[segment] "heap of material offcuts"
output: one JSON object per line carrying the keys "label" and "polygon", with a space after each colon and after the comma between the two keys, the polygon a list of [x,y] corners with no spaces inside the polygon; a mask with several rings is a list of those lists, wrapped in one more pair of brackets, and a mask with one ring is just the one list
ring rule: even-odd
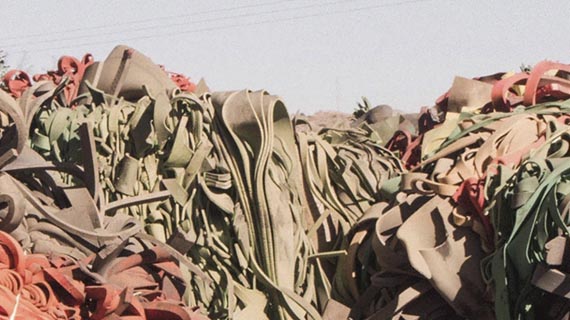
{"label": "heap of material offcuts", "polygon": [[207,319],[462,319],[562,319],[570,314],[567,242],[568,237],[570,121],[570,65],[542,61],[529,71],[497,74],[474,79],[456,78],[450,90],[416,117],[404,116],[385,106],[370,109],[348,126],[312,130],[311,121],[301,116],[290,117],[282,100],[264,91],[211,92],[202,80],[196,85],[183,75],[167,72],[137,51],[120,45],[103,61],[62,57],[56,70],[32,77],[17,69],[6,74],[0,102],[0,319]]}

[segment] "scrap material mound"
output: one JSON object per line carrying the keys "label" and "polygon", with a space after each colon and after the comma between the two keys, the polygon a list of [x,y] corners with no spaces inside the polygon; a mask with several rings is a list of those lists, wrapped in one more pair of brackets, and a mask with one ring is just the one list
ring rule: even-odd
{"label": "scrap material mound", "polygon": [[63,57],[55,71],[31,77],[21,71],[10,71],[4,79],[4,91],[0,95],[0,319],[335,319],[504,319],[521,318],[560,319],[569,315],[566,254],[569,181],[570,121],[570,66],[542,61],[529,72],[497,74],[474,79],[456,78],[450,90],[418,115],[403,116],[385,106],[369,109],[350,123],[335,126],[315,124],[303,116],[290,117],[282,100],[264,91],[211,92],[202,80],[196,85],[183,75],[168,73],[134,49],[119,45],[104,61]]}

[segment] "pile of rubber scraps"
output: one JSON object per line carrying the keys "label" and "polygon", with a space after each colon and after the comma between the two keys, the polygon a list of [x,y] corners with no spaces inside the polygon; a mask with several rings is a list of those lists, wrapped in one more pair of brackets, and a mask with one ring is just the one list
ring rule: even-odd
{"label": "pile of rubber scraps", "polygon": [[102,264],[97,274],[87,270],[87,265],[94,263],[93,259],[74,260],[61,256],[48,256],[40,254],[25,254],[22,248],[16,240],[4,232],[0,233],[0,319],[7,319],[192,319],[203,319],[197,313],[180,303],[180,288],[183,284],[182,275],[170,255],[162,248],[158,246]]}
{"label": "pile of rubber scraps", "polygon": [[[66,60],[61,59],[59,72],[51,73],[52,79],[40,80],[30,88],[20,92],[12,92],[13,96],[21,96],[16,101],[6,93],[0,91],[0,110],[2,114],[2,136],[0,144],[0,231],[0,275],[0,318],[5,319],[152,319],[204,319],[195,308],[183,303],[188,284],[184,273],[193,270],[206,280],[205,275],[186,257],[174,249],[143,232],[141,222],[120,212],[125,206],[137,206],[169,197],[164,192],[146,197],[133,197],[112,201],[106,200],[99,179],[100,174],[92,122],[74,123],[73,132],[65,132],[67,118],[58,118],[60,125],[51,125],[50,130],[63,130],[60,135],[73,135],[81,141],[73,147],[80,149],[79,163],[60,159],[47,160],[33,149],[42,150],[42,136],[33,133],[45,129],[36,127],[40,118],[53,107],[67,105],[81,111],[75,95],[80,83],[77,76],[83,69],[74,67],[72,75],[58,78]],[[51,137],[61,138],[50,131]]]}
{"label": "pile of rubber scraps", "polygon": [[[400,161],[377,141],[375,132],[371,128],[325,129],[320,132],[296,133],[295,128],[311,125],[302,119],[291,119],[282,100],[263,91],[247,91],[210,93],[203,80],[194,87],[185,86],[179,77],[172,77],[142,54],[128,47],[118,46],[103,61],[62,59],[74,61],[74,69],[62,68],[34,78],[34,83],[21,71],[9,73],[5,81],[9,94],[0,95],[2,110],[2,153],[0,168],[10,186],[2,194],[17,190],[11,203],[17,205],[18,214],[3,214],[1,229],[16,238],[25,253],[66,260],[73,272],[64,279],[78,281],[86,286],[74,289],[82,295],[71,306],[87,317],[104,314],[109,317],[129,315],[133,308],[142,306],[148,319],[173,319],[199,312],[215,319],[320,319],[332,301],[332,288],[340,257],[346,254],[346,235],[363,212],[383,198],[381,188],[385,181],[398,175],[403,169]],[[106,309],[101,311],[86,290],[96,285],[103,286],[97,293]],[[57,300],[64,301],[63,285],[50,286]],[[177,315],[163,316],[167,309]],[[106,291],[107,284],[118,288]],[[131,262],[122,267],[123,259]]]}
{"label": "pile of rubber scraps", "polygon": [[302,116],[291,117],[280,98],[263,91],[211,92],[202,80],[195,86],[183,75],[169,73],[139,52],[119,45],[104,59],[62,57],[57,70],[31,78],[21,71],[9,71],[4,80],[5,93],[0,91],[0,285],[0,318],[84,319],[349,319],[513,319],[561,319],[569,315],[567,251],[570,189],[570,102],[570,66],[545,61],[519,74],[502,73],[474,79],[456,78],[450,90],[417,116],[403,116],[384,106],[369,109],[349,127],[312,129],[312,123]]}
{"label": "pile of rubber scraps", "polygon": [[[3,133],[0,180],[2,206],[0,268],[2,276],[0,316],[6,319],[110,319],[121,317],[136,319],[200,319],[200,316],[181,302],[187,285],[179,265],[185,263],[191,267],[196,267],[179,253],[141,232],[140,222],[116,211],[123,206],[150,201],[154,199],[134,199],[105,203],[99,195],[95,164],[83,163],[83,168],[68,162],[49,162],[26,145],[27,137],[26,121],[18,107],[6,94],[1,93],[1,110],[15,121]],[[80,130],[83,142],[82,151],[86,161],[93,157],[94,141],[88,127],[85,123]],[[66,184],[59,174],[77,181],[77,185]]]}
{"label": "pile of rubber scraps", "polygon": [[516,74],[500,74],[474,79],[456,78],[449,92],[440,98],[436,106],[424,112],[421,118],[429,120],[419,124],[419,135],[398,131],[387,146],[400,155],[410,170],[396,179],[398,186],[387,201],[380,201],[367,210],[350,232],[348,252],[341,281],[336,282],[341,302],[350,307],[349,316],[355,319],[419,318],[424,319],[566,319],[570,313],[568,301],[570,297],[568,251],[570,147],[570,99],[570,66],[546,61],[529,70]]}

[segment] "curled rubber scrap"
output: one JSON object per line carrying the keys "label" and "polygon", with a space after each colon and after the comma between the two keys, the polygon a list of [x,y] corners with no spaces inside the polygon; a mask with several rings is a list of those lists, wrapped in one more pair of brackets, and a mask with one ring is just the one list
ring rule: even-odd
{"label": "curled rubber scrap", "polygon": [[491,99],[495,110],[500,111],[511,111],[518,105],[530,106],[542,102],[553,100],[562,100],[570,98],[570,82],[567,78],[567,74],[570,73],[570,65],[549,61],[542,61],[537,64],[528,72],[523,72],[505,77],[494,84]]}
{"label": "curled rubber scrap", "polygon": [[58,70],[49,71],[45,74],[36,74],[33,78],[36,82],[44,80],[49,80],[58,85],[64,81],[66,77],[65,87],[63,91],[63,99],[66,104],[71,104],[73,100],[77,97],[80,84],[83,79],[86,70],[94,61],[92,54],[85,54],[81,60],[70,56],[64,56],[59,59],[57,64]]}
{"label": "curled rubber scrap", "polygon": [[11,95],[15,98],[19,98],[23,93],[25,91],[31,86],[31,82],[30,78],[24,71],[18,70],[10,70],[5,74],[3,78],[3,82],[4,86]]}

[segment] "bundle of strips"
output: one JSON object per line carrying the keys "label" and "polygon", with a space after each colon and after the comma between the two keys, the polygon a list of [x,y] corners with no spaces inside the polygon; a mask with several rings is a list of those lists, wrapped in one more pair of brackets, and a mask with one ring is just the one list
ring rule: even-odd
{"label": "bundle of strips", "polygon": [[[304,125],[300,119],[293,122],[280,98],[263,91],[246,91],[210,93],[202,81],[196,87],[180,74],[171,77],[139,52],[120,45],[103,61],[96,62],[88,55],[81,61],[67,57],[61,58],[59,70],[35,77],[35,85],[24,72],[12,72],[4,81],[13,97],[3,94],[2,146],[6,146],[1,162],[6,181],[17,186],[12,202],[20,212],[3,216],[0,228],[17,239],[26,253],[42,254],[50,259],[64,259],[75,281],[88,285],[99,285],[96,295],[119,304],[104,313],[125,316],[134,309],[125,304],[140,300],[145,311],[160,303],[161,313],[169,310],[181,319],[184,311],[193,319],[198,311],[214,319],[320,319],[340,304],[333,297],[332,282],[346,254],[346,236],[352,226],[369,207],[383,199],[382,185],[402,172],[400,160],[380,145],[373,131],[364,129],[326,130],[319,133],[296,133],[295,127]],[[103,313],[93,310],[94,299],[81,296],[73,306],[81,312]],[[146,312],[147,319],[176,319],[173,315]],[[107,284],[118,287],[115,291],[108,289]]]}

